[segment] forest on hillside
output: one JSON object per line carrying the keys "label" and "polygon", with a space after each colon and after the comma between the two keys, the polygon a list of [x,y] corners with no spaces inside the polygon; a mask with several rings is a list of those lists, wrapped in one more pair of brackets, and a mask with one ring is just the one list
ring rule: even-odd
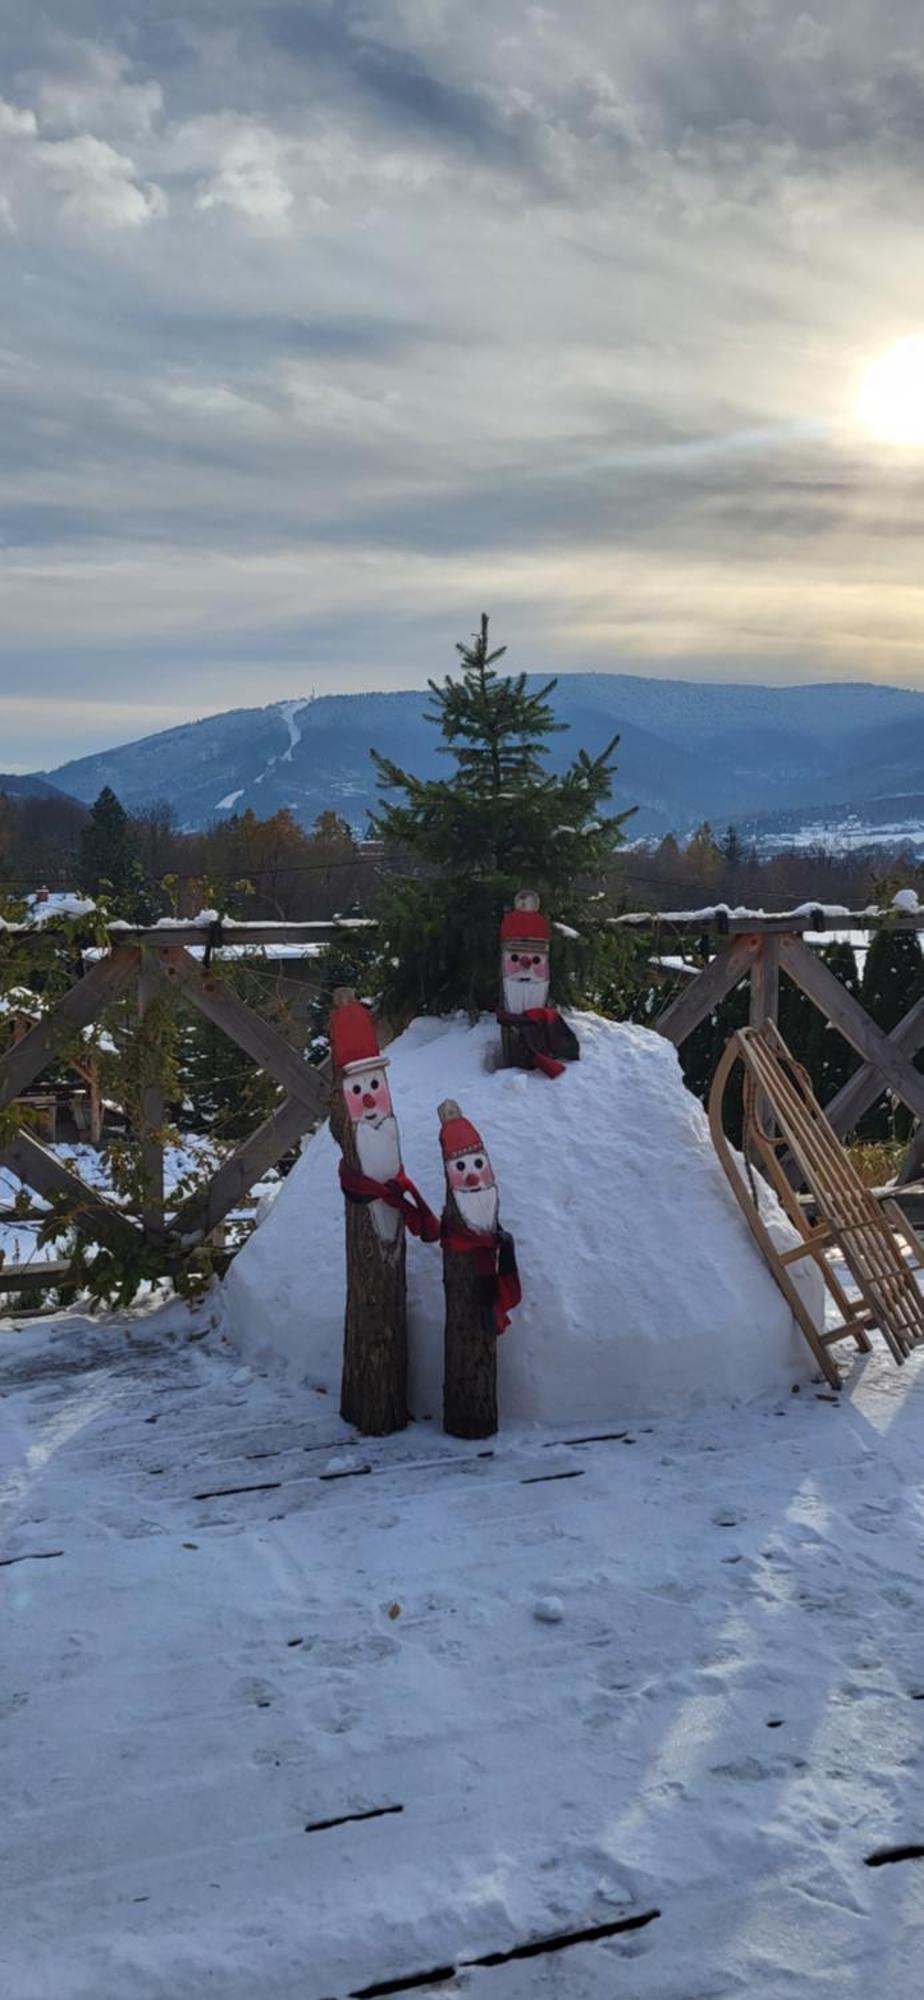
{"label": "forest on hillside", "polygon": [[[129,815],[111,792],[103,792],[92,809],[68,798],[14,797],[0,793],[0,899],[11,906],[41,890],[104,894],[115,915],[146,922],[166,914],[193,915],[205,905],[242,919],[315,920],[372,908],[380,878],[401,869],[416,870],[420,864],[380,841],[360,841],[345,820],[332,811],[322,812],[307,833],[285,808],[261,819],[249,811],[198,831],[183,831],[173,808],[161,802]],[[705,823],[687,839],[670,834],[658,843],[633,843],[628,822],[629,843],[616,854],[599,885],[607,911],[692,909],[719,902],[752,908],[785,909],[810,901],[862,908],[889,883],[920,884],[923,874],[912,852],[887,853],[881,847],[845,852],[821,846],[766,855],[745,844],[733,826],[718,832]]]}

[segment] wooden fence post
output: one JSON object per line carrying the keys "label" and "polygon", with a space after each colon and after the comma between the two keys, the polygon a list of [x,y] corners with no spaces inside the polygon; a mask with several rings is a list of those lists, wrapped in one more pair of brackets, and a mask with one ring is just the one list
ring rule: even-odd
{"label": "wooden fence post", "polygon": [[[778,934],[768,933],[754,938],[756,954],[751,971],[749,1017],[751,1026],[760,1027],[767,1019],[777,1026],[779,1010],[780,942]],[[774,1121],[770,1106],[764,1094],[759,1092],[756,1105],[756,1117],[762,1131],[768,1135],[772,1132]]]}
{"label": "wooden fence post", "polygon": [[[159,1248],[164,1242],[164,1150],[161,1136],[165,1117],[164,1096],[158,1081],[144,1083],[141,1094],[140,1113],[141,1123],[140,1136],[142,1175],[142,1224],[146,1245]],[[138,1012],[142,1026],[156,1004],[163,1001],[164,988],[157,966],[153,964],[148,949],[141,947],[138,987]]]}
{"label": "wooden fence post", "polygon": [[675,998],[653,1022],[654,1029],[679,1047],[700,1023],[751,970],[756,952],[756,943],[753,937],[737,937],[730,944],[722,946],[706,967],[687,983]]}

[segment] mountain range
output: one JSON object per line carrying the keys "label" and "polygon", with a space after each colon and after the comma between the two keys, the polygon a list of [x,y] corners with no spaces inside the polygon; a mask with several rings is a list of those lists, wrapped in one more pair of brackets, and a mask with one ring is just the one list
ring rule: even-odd
{"label": "mountain range", "polygon": [[[719,828],[733,821],[758,833],[779,823],[792,840],[800,825],[823,824],[828,830],[846,818],[858,823],[886,818],[900,823],[903,796],[924,840],[920,812],[924,783],[924,695],[912,690],[856,682],[777,686],[671,680],[616,673],[576,673],[561,677],[551,703],[567,730],[551,739],[550,765],[561,769],[581,746],[594,754],[619,732],[615,805],[639,807],[629,829],[637,838],[684,832],[706,818]],[[437,729],[425,719],[426,690],[297,698],[206,717],[15,782],[49,785],[89,803],[109,784],[129,811],[166,800],[184,827],[195,828],[249,808],[261,817],[288,806],[306,828],[325,808],[335,808],[361,833],[376,799],[372,746],[422,777],[446,770]]]}
{"label": "mountain range", "polygon": [[15,798],[48,798],[65,796],[61,788],[57,787],[38,774],[4,773],[0,772],[0,794]]}

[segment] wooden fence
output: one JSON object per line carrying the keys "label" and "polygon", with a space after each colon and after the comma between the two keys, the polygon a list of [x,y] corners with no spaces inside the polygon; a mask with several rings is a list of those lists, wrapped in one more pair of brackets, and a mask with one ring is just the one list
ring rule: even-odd
{"label": "wooden fence", "polygon": [[[744,980],[750,984],[750,1023],[778,1022],[780,977],[784,972],[861,1057],[861,1065],[824,1109],[838,1137],[845,1138],[885,1090],[908,1106],[917,1122],[897,1177],[900,1187],[914,1181],[924,1162],[924,1077],[911,1060],[924,1044],[924,999],[916,1000],[888,1035],[804,940],[804,932],[841,935],[846,931],[924,931],[924,910],[913,914],[862,911],[829,913],[819,908],[793,912],[732,915],[721,910],[704,917],[686,913],[663,913],[655,921],[679,938],[713,936],[716,951],[702,971],[691,977],[652,1024],[677,1046]],[[651,926],[652,916],[633,914],[612,921],[619,927]]]}
{"label": "wooden fence", "polygon": [[[217,965],[192,954],[204,945],[253,952],[265,945],[329,946],[363,927],[357,919],[323,923],[278,923],[213,926],[209,935],[199,923],[160,925],[152,929],[112,926],[107,954],[96,959],[58,1003],[0,1058],[0,1111],[16,1102],[74,1035],[95,1021],[112,1003],[134,992],[140,1017],[163,993],[172,993],[220,1029],[285,1092],[281,1105],[227,1156],[202,1186],[167,1212],[162,1137],[165,1108],[156,1085],[144,1091],[140,1126],[144,1196],[141,1213],[130,1215],[79,1177],[21,1123],[14,1138],[0,1150],[0,1162],[42,1198],[63,1197],[81,1234],[100,1244],[143,1245],[168,1275],[196,1245],[205,1242],[266,1172],[327,1114],[328,1077],[236,993]],[[924,914],[829,913],[812,909],[772,914],[635,913],[608,920],[613,927],[668,931],[678,939],[711,936],[716,949],[704,968],[690,978],[652,1024],[677,1046],[744,980],[750,983],[750,1021],[777,1020],[781,972],[789,977],[857,1051],[862,1064],[825,1109],[836,1132],[845,1137],[885,1089],[907,1105],[918,1122],[898,1179],[907,1185],[924,1163],[924,1078],[911,1060],[924,1043],[924,999],[912,1005],[891,1033],[886,1035],[804,940],[804,934],[882,929],[924,931]],[[0,1289],[53,1283],[47,1268],[37,1264],[0,1269]],[[43,934],[23,926],[7,928],[13,938]]]}
{"label": "wooden fence", "polygon": [[[61,1197],[82,1237],[125,1250],[140,1243],[157,1257],[166,1275],[196,1246],[208,1239],[254,1185],[309,1130],[327,1114],[328,1072],[308,1063],[302,1053],[239,996],[207,954],[212,950],[254,952],[271,945],[325,946],[346,941],[360,926],[354,919],[328,923],[220,925],[174,924],[147,929],[116,925],[109,932],[110,947],[42,1018],[0,1058],[0,1111],[14,1104],[68,1043],[115,1002],[134,992],[140,1018],[164,992],[177,996],[220,1029],[286,1092],[280,1107],[227,1156],[203,1185],[168,1214],[164,1186],[164,1102],[157,1086],[149,1085],[142,1094],[140,1137],[144,1196],[141,1213],[130,1216],[84,1181],[29,1132],[25,1116],[11,1142],[0,1148],[0,1163],[43,1199]],[[15,1263],[0,1269],[0,1291],[63,1281],[64,1269],[35,1262],[25,1269]],[[28,926],[8,926],[5,934],[15,942],[55,937],[53,922],[38,932]],[[205,964],[192,954],[206,946]]]}

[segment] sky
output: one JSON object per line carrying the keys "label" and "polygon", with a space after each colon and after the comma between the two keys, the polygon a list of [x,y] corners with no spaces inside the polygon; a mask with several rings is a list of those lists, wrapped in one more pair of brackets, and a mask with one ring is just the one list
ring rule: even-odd
{"label": "sky", "polygon": [[40,768],[210,712],[321,691],[414,686],[447,669],[484,609],[515,668],[607,669],[736,680],[875,679],[922,686],[924,443],[876,434],[859,404],[869,367],[895,343],[923,333],[924,20],[915,0],[626,0],[527,5],[523,0],[183,0],[68,0],[32,8],[0,8],[0,769]]}

